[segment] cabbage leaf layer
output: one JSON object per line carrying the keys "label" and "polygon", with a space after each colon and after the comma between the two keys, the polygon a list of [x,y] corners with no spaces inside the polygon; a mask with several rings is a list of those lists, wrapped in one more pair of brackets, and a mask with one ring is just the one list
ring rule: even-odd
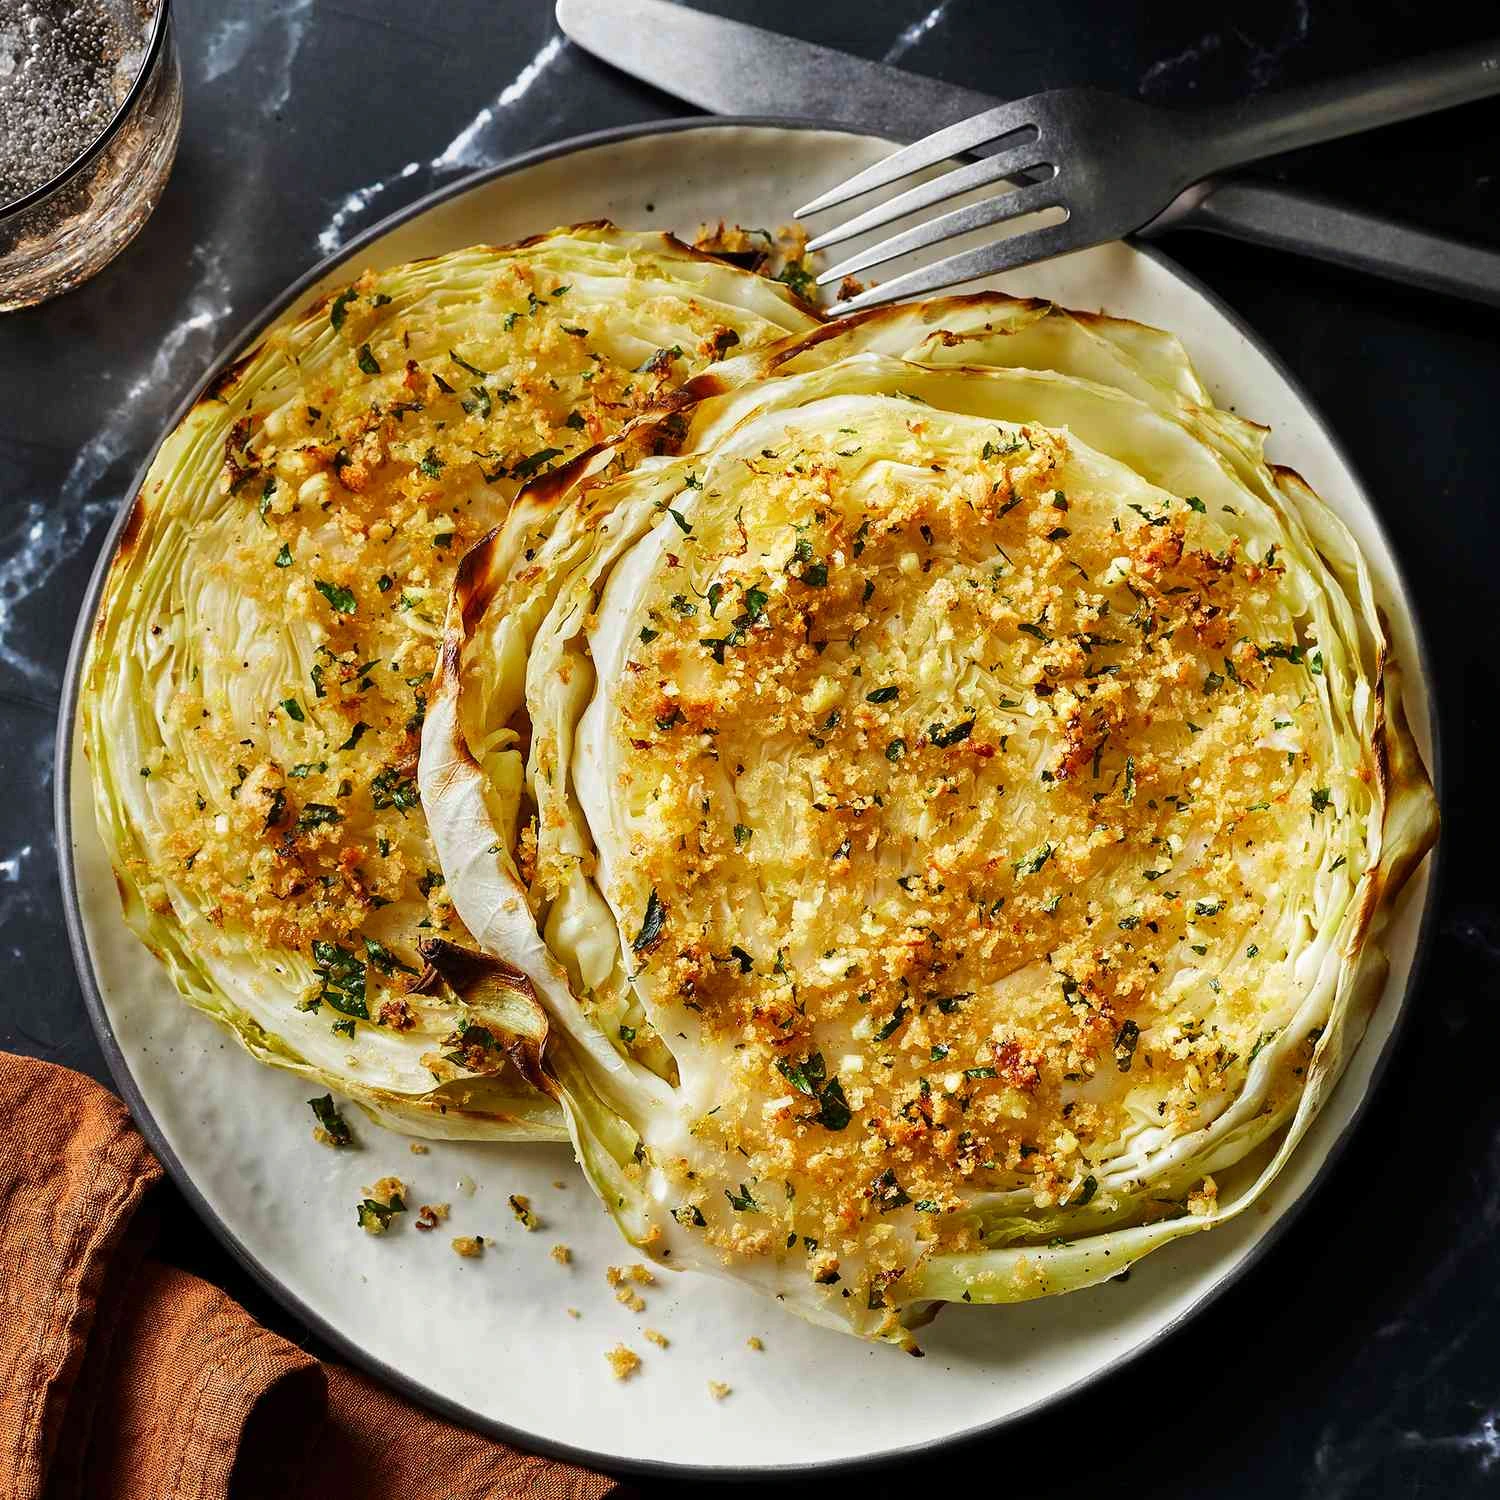
{"label": "cabbage leaf layer", "polygon": [[81,712],[99,819],[131,926],[164,962],[183,997],[228,1024],[254,1056],[348,1093],[385,1122],[429,1136],[558,1138],[563,1121],[536,1066],[547,1020],[523,986],[496,982],[454,954],[467,942],[429,839],[417,781],[417,748],[449,585],[463,550],[501,519],[521,484],[618,432],[632,417],[680,404],[682,385],[728,355],[747,353],[816,323],[786,290],[661,236],[594,223],[504,248],[481,247],[365,275],[281,325],[223,376],[160,448],[119,543],[84,672]]}

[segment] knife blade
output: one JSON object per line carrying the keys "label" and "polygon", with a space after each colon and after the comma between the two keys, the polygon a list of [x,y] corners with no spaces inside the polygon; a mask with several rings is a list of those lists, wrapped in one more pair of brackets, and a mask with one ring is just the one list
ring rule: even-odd
{"label": "knife blade", "polygon": [[996,105],[995,97],[663,0],[558,0],[556,11],[559,27],[578,45],[628,74],[712,113],[809,116],[890,137],[914,139]]}
{"label": "knife blade", "polygon": [[[808,116],[906,142],[1005,102],[987,94],[662,0],[556,0],[557,20],[565,34],[580,47],[646,83],[713,113]],[[1192,229],[1286,250],[1365,273],[1500,306],[1500,252],[1417,228],[1304,192],[1260,180],[1214,179],[1196,185],[1131,238],[1153,238],[1166,231]]]}

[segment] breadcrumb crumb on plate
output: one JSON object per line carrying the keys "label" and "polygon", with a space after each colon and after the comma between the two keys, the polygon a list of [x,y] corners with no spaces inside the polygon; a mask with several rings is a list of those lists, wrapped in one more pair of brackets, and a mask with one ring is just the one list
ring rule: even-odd
{"label": "breadcrumb crumb on plate", "polygon": [[570,1247],[566,1244],[560,1243],[553,1246],[549,1252],[552,1259],[561,1265],[569,1265],[572,1260],[572,1253]]}
{"label": "breadcrumb crumb on plate", "polygon": [[708,1390],[715,1401],[724,1401],[732,1392],[732,1387],[725,1383],[717,1381],[708,1381]]}
{"label": "breadcrumb crumb on plate", "polygon": [[483,1255],[486,1243],[484,1236],[460,1236],[452,1239],[452,1247],[456,1254],[464,1258],[478,1258]]}
{"label": "breadcrumb crumb on plate", "polygon": [[621,1343],[606,1351],[605,1357],[616,1380],[624,1381],[632,1377],[640,1369],[642,1361],[638,1355]]}
{"label": "breadcrumb crumb on plate", "polygon": [[365,1190],[363,1199],[357,1206],[357,1224],[368,1234],[375,1236],[384,1235],[390,1228],[394,1217],[407,1211],[404,1198],[405,1186],[401,1179],[387,1175]]}
{"label": "breadcrumb crumb on plate", "polygon": [[424,1204],[420,1206],[414,1228],[424,1232],[430,1232],[449,1217],[450,1206],[447,1202],[437,1204]]}
{"label": "breadcrumb crumb on plate", "polygon": [[658,1330],[648,1328],[643,1331],[643,1337],[664,1350],[669,1347],[670,1339],[664,1334]]}

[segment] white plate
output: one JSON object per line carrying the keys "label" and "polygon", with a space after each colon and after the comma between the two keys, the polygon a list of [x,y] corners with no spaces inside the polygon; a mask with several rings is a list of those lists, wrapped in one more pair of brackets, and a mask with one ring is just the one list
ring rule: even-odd
{"label": "white plate", "polygon": [[[948,1309],[922,1336],[926,1362],[805,1325],[750,1293],[691,1274],[645,1290],[647,1311],[632,1315],[605,1282],[605,1267],[634,1261],[561,1147],[435,1145],[425,1157],[361,1119],[362,1151],[336,1154],[313,1143],[306,1084],[255,1064],[222,1029],[178,1000],[160,969],[124,928],[73,729],[77,641],[60,736],[59,820],[75,949],[96,1024],[139,1123],[212,1226],[278,1297],[346,1353],[427,1403],[512,1440],[614,1468],[680,1466],[727,1474],[878,1459],[998,1425],[1070,1393],[1160,1339],[1246,1267],[1316,1178],[1358,1110],[1392,1036],[1417,948],[1430,868],[1418,873],[1391,936],[1391,982],[1346,1075],[1286,1171],[1253,1213],[1149,1257],[1126,1282],[1021,1306]],[[375,230],[297,285],[228,351],[230,357],[309,292],[358,272],[484,240],[501,243],[559,224],[598,217],[691,233],[705,219],[775,226],[812,193],[881,155],[885,144],[842,132],[727,122],[683,122],[557,146],[449,190]],[[1181,335],[1219,404],[1273,424],[1272,456],[1300,470],[1353,528],[1374,570],[1404,663],[1416,735],[1431,766],[1430,710],[1411,610],[1371,505],[1315,411],[1248,331],[1163,257],[1117,243],[1007,277],[1005,288],[1158,324]],[[437,1234],[401,1231],[377,1240],[357,1230],[353,1210],[363,1185],[388,1172],[406,1179],[415,1202],[452,1200],[453,1220]],[[642,1372],[624,1384],[612,1379],[603,1351],[622,1341],[643,1356]],[[447,1242],[463,1232],[496,1239],[482,1261],[459,1260]],[[527,1235],[505,1202],[512,1192],[529,1195],[545,1226]],[[97,575],[78,629],[84,640],[97,598]],[[559,1241],[574,1251],[566,1268],[547,1253]],[[642,1339],[647,1326],[670,1337],[665,1351]],[[732,1386],[728,1400],[711,1399],[709,1380]]]}

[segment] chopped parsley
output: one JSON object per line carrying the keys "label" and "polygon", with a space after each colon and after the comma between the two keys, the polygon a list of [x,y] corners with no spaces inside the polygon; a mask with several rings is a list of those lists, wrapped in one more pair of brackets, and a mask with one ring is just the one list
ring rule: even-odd
{"label": "chopped parsley", "polygon": [[553,459],[563,457],[563,449],[547,447],[540,450],[519,461],[509,472],[512,478],[527,480],[534,476]]}
{"label": "chopped parsley", "polygon": [[403,813],[418,806],[420,801],[419,789],[414,778],[402,776],[395,767],[386,767],[372,779],[370,785],[372,805],[379,810],[394,808]]}
{"label": "chopped parsley", "polygon": [[654,887],[649,895],[641,927],[632,944],[633,951],[640,953],[649,952],[660,941],[664,928],[666,912],[657,892]]}
{"label": "chopped parsley", "polygon": [[353,1145],[353,1137],[348,1125],[329,1093],[307,1101],[330,1145],[337,1147],[348,1147]]}
{"label": "chopped parsley", "polygon": [[347,307],[349,303],[358,299],[358,292],[351,287],[342,292],[333,300],[330,310],[330,325],[335,332],[339,331],[342,327],[347,315]]}
{"label": "chopped parsley", "polygon": [[969,739],[976,722],[975,718],[972,717],[946,728],[938,724],[929,725],[928,736],[931,743],[937,748],[949,748]]}
{"label": "chopped parsley", "polygon": [[320,826],[336,823],[342,821],[342,814],[331,805],[315,802],[310,802],[305,804],[299,813],[293,830],[294,834],[299,834]]}
{"label": "chopped parsley", "polygon": [[346,1016],[368,1019],[366,996],[366,965],[351,951],[326,940],[316,939],[312,944],[314,968],[321,985],[317,999]]}
{"label": "chopped parsley", "polygon": [[352,591],[346,587],[323,580],[315,580],[315,587],[336,612],[347,615],[355,614],[357,607],[357,601]]}

